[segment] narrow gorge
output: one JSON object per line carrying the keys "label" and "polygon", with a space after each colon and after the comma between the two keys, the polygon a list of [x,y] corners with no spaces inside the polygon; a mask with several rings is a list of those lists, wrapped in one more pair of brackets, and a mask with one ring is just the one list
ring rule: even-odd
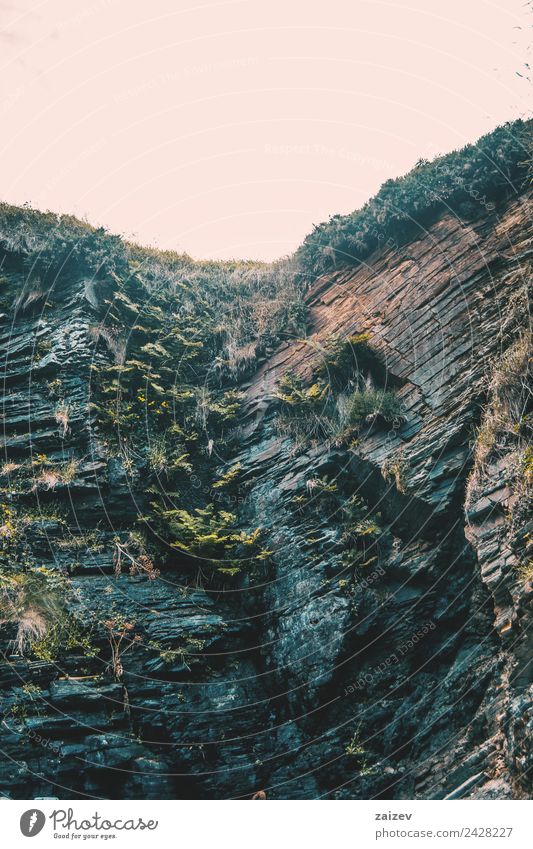
{"label": "narrow gorge", "polygon": [[529,290],[532,266],[530,124],[516,121],[455,154],[419,164],[407,177],[387,183],[361,211],[318,226],[292,258],[270,265],[250,262],[214,263],[139,247],[75,219],[5,206],[0,208],[2,399],[0,561],[0,792],[6,798],[349,799],[531,798],[533,787],[532,555],[530,497],[533,468]]}

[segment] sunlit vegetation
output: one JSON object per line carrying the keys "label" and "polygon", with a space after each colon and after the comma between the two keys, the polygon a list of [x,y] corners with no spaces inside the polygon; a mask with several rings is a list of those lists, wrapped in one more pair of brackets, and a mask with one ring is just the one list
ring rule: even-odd
{"label": "sunlit vegetation", "polygon": [[439,157],[433,161],[421,160],[413,170],[403,177],[386,181],[375,197],[358,210],[346,215],[336,215],[315,228],[295,254],[299,264],[306,276],[320,274],[334,268],[361,263],[377,248],[385,246],[394,249],[418,235],[423,236],[428,226],[444,211],[465,219],[490,213],[503,197],[516,194],[528,176],[527,163],[531,122],[517,121],[502,126],[461,150]]}
{"label": "sunlit vegetation", "polygon": [[345,544],[345,551],[343,556],[344,562],[348,567],[364,570],[378,561],[379,550],[378,545],[381,532],[381,528],[379,523],[381,518],[380,514],[372,513],[367,504],[360,494],[355,493],[344,503],[342,508],[344,529],[343,534],[343,540]]}
{"label": "sunlit vegetation", "polygon": [[382,359],[378,350],[371,345],[371,333],[362,333],[346,336],[348,337],[334,336],[327,340],[317,360],[315,371],[317,375],[327,381],[334,390],[344,390],[356,388],[356,384],[360,383],[362,377],[371,371],[378,372],[381,378],[384,368]]}
{"label": "sunlit vegetation", "polygon": [[228,511],[219,509],[212,503],[203,508],[196,508],[193,512],[183,509],[171,509],[163,510],[156,508],[158,515],[171,538],[171,546],[204,566],[212,565],[221,575],[232,576],[238,574],[242,568],[249,566],[250,561],[266,559],[270,553],[260,546],[261,531],[258,527],[250,532],[239,530],[236,526],[236,516]]}
{"label": "sunlit vegetation", "polygon": [[279,430],[286,432],[299,442],[322,440],[349,442],[364,427],[391,425],[397,427],[401,425],[404,417],[401,403],[394,391],[378,388],[387,381],[387,372],[379,351],[371,343],[370,334],[358,334],[345,338],[333,337],[327,341],[315,364],[312,380],[307,383],[295,373],[288,371],[280,380],[276,396],[280,403]]}
{"label": "sunlit vegetation", "polygon": [[398,425],[402,420],[402,406],[396,395],[392,392],[370,388],[355,392],[348,400],[346,419],[349,426],[358,428],[363,426],[381,421],[385,424]]}
{"label": "sunlit vegetation", "polygon": [[467,503],[472,500],[483,476],[490,464],[510,451],[514,451],[516,456],[517,483],[522,484],[527,491],[530,480],[530,466],[531,443],[533,432],[533,393],[531,387],[532,342],[529,330],[522,334],[509,348],[495,368],[488,388],[489,399],[484,411],[482,422],[477,432],[473,460],[473,468],[467,487]]}
{"label": "sunlit vegetation", "polygon": [[68,582],[61,573],[44,567],[23,571],[4,569],[0,570],[0,624],[12,624],[16,626],[16,633],[13,640],[14,650],[20,654],[30,648],[38,648],[49,632],[65,619],[68,589]]}

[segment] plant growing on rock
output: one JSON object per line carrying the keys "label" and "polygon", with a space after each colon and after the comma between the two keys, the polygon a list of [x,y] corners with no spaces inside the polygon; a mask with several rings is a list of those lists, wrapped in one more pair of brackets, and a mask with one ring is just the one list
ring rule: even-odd
{"label": "plant growing on rock", "polygon": [[220,574],[232,576],[238,573],[241,567],[240,560],[263,559],[270,553],[257,547],[261,531],[256,527],[251,533],[235,528],[236,516],[228,511],[216,509],[215,505],[211,504],[203,508],[197,508],[192,512],[182,509],[161,510],[160,515],[166,524],[172,540],[171,546],[176,549],[195,558],[207,561],[216,567]]}
{"label": "plant growing on rock", "polygon": [[42,567],[22,572],[3,570],[0,574],[0,625],[12,623],[16,625],[17,631],[13,644],[17,653],[22,654],[43,639],[50,630],[65,617],[69,586],[68,580],[58,571]]}
{"label": "plant growing on rock", "polygon": [[68,433],[69,429],[70,407],[69,405],[63,401],[56,406],[55,419],[59,427],[59,432],[61,439],[65,439]]}
{"label": "plant growing on rock", "polygon": [[126,541],[122,543],[119,537],[115,537],[113,559],[115,574],[120,575],[122,571],[124,562],[128,564],[128,571],[131,576],[137,576],[142,575],[147,577],[151,581],[156,580],[159,576],[160,572],[155,566],[152,559],[148,554],[145,541],[141,534],[137,532],[130,532]]}
{"label": "plant growing on rock", "polygon": [[362,391],[355,392],[349,400],[347,410],[347,425],[358,429],[366,425],[381,423],[395,425],[401,423],[403,416],[401,403],[395,394],[388,391],[370,388],[366,388]]}
{"label": "plant growing on rock", "polygon": [[21,468],[21,464],[14,462],[5,462],[0,469],[0,477],[8,477],[19,469]]}
{"label": "plant growing on rock", "polygon": [[126,653],[139,645],[142,639],[139,634],[133,635],[135,624],[127,620],[121,615],[115,614],[112,618],[105,620],[103,624],[111,655],[109,667],[116,681],[121,683],[124,673],[124,669],[122,659]]}
{"label": "plant growing on rock", "polygon": [[237,464],[231,468],[212,484],[213,489],[229,489],[235,486],[241,474],[242,470],[241,465]]}
{"label": "plant growing on rock", "polygon": [[306,278],[339,267],[357,265],[365,260],[373,250],[384,245],[393,250],[424,230],[434,218],[444,210],[462,212],[466,203],[483,212],[505,195],[509,187],[524,185],[528,178],[528,167],[524,152],[528,148],[531,122],[519,121],[497,128],[471,145],[430,162],[422,161],[407,175],[384,183],[377,194],[360,209],[346,215],[336,215],[313,229],[296,253],[296,260]]}
{"label": "plant growing on rock", "polygon": [[335,336],[329,338],[326,342],[317,365],[314,370],[315,374],[329,383],[331,387],[337,390],[345,390],[349,385],[353,387],[359,383],[362,377],[373,371],[383,372],[383,366],[380,354],[370,345],[370,333],[360,333],[345,337]]}
{"label": "plant growing on rock", "polygon": [[34,480],[33,489],[54,490],[59,484],[68,485],[74,481],[78,472],[79,462],[75,457],[69,460],[58,464],[45,460],[38,461],[38,473]]}
{"label": "plant growing on rock", "polygon": [[[520,335],[503,356],[494,371],[488,387],[489,399],[484,411],[481,425],[477,432],[473,456],[473,467],[467,483],[465,502],[467,506],[471,503],[491,463],[507,453],[514,451],[516,455],[515,470],[515,482],[519,489],[525,484],[524,494],[527,498],[528,464],[527,459],[533,433],[532,409],[533,405],[533,392],[531,385],[532,338],[529,329]],[[525,476],[520,473],[521,469],[525,470]]]}
{"label": "plant growing on rock", "polygon": [[309,479],[306,483],[306,489],[309,494],[331,495],[338,492],[338,484],[334,481],[329,481],[326,475],[321,478],[317,478]]}
{"label": "plant growing on rock", "polygon": [[404,456],[400,453],[395,456],[386,459],[381,466],[381,471],[385,481],[393,481],[399,493],[406,494],[407,490],[407,486],[406,479],[408,471],[408,463]]}
{"label": "plant growing on rock", "polygon": [[59,398],[63,393],[63,381],[59,378],[55,378],[51,380],[46,382],[46,388],[48,395],[51,399],[55,398]]}
{"label": "plant growing on rock", "polygon": [[366,753],[364,747],[360,741],[360,736],[357,730],[352,736],[345,749],[345,754],[351,757],[354,757],[359,759],[363,757]]}
{"label": "plant growing on rock", "polygon": [[278,418],[278,426],[281,431],[286,431],[294,438],[298,440],[314,440],[327,438],[334,431],[333,420],[335,408],[329,385],[319,380],[307,387],[299,376],[290,371],[281,378],[276,396],[282,404]]}
{"label": "plant growing on rock", "polygon": [[379,550],[378,545],[381,532],[380,522],[382,516],[378,513],[372,513],[368,505],[359,494],[355,492],[346,502],[343,507],[343,523],[344,527],[342,539],[346,547],[343,559],[346,566],[359,568],[360,567],[366,568],[375,562],[378,558]]}

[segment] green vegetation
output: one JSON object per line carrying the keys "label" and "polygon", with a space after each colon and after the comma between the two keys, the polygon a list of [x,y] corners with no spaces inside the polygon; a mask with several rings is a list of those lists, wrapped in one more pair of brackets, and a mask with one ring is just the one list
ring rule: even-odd
{"label": "green vegetation", "polygon": [[418,235],[423,235],[436,216],[447,211],[462,218],[490,212],[501,198],[517,192],[528,178],[527,160],[531,122],[518,121],[501,126],[475,143],[430,162],[423,160],[406,176],[385,182],[376,196],[357,211],[345,216],[337,215],[316,227],[295,254],[302,273],[307,278],[341,266],[357,264],[364,261],[375,248],[385,246],[394,249]]}
{"label": "green vegetation", "polygon": [[289,371],[281,379],[276,396],[289,409],[297,410],[302,414],[315,414],[322,409],[329,390],[329,385],[317,382],[308,387],[305,386],[303,380],[291,371]]}
{"label": "green vegetation", "polygon": [[[255,369],[257,358],[281,339],[305,334],[306,318],[302,290],[289,260],[271,265],[255,262],[195,262],[187,255],[141,248],[77,219],[0,205],[0,246],[9,258],[2,294],[4,308],[32,315],[66,296],[74,281],[83,280],[93,319],[88,331],[93,350],[90,372],[90,429],[110,457],[118,460],[133,487],[142,479],[149,503],[138,517],[146,537],[144,549],[121,537],[116,541],[113,554],[117,573],[124,569],[154,580],[173,549],[182,551],[191,567],[200,558],[221,559],[220,574],[235,574],[243,562],[266,557],[252,535],[238,529],[232,516],[214,508],[212,496],[240,498],[239,469],[222,467],[236,441],[243,396],[235,386],[244,374]],[[57,452],[4,463],[0,471],[0,482],[6,492],[49,497],[77,480],[81,461],[62,452],[72,435],[75,408],[60,377],[46,377],[39,387],[49,404],[59,439]],[[0,545],[12,552],[22,540],[20,521],[7,517],[0,535]],[[35,343],[39,359],[52,350],[48,335]],[[61,538],[57,547],[67,550],[80,547]],[[26,270],[22,289],[20,285],[20,262]]]}
{"label": "green vegetation", "polygon": [[334,415],[334,410],[329,385],[320,380],[307,387],[299,376],[289,371],[281,379],[276,396],[281,403],[281,413],[278,424],[281,431],[285,431],[298,441],[325,439],[332,431],[332,419]]}
{"label": "green vegetation", "polygon": [[345,551],[343,558],[345,566],[365,569],[377,561],[379,552],[378,545],[381,529],[380,525],[381,515],[372,513],[367,503],[359,494],[355,492],[345,503],[342,508],[344,529],[343,536],[343,541],[345,545]]}
{"label": "green vegetation", "polygon": [[56,570],[39,567],[24,572],[5,569],[0,570],[0,624],[15,624],[17,629],[14,646],[17,653],[22,654],[30,647],[38,650],[48,633],[65,619],[67,599],[69,588],[67,579]]}
{"label": "green vegetation", "polygon": [[366,753],[364,748],[360,741],[359,731],[355,731],[345,749],[345,754],[349,756],[354,758],[361,759]]}
{"label": "green vegetation", "polygon": [[467,485],[467,504],[471,502],[490,464],[511,451],[515,452],[516,460],[517,483],[527,491],[530,482],[531,462],[531,442],[533,431],[532,409],[533,395],[531,386],[532,338],[528,329],[520,335],[508,349],[493,372],[488,389],[489,399],[485,409],[481,425],[477,432],[473,460],[473,469]]}
{"label": "green vegetation", "polygon": [[[235,575],[244,563],[269,557],[260,544],[260,529],[242,530],[234,514],[215,507],[216,498],[242,492],[241,468],[230,464],[238,434],[243,399],[236,386],[280,340],[305,336],[307,319],[304,292],[314,275],[343,264],[361,262],[378,245],[396,246],[418,232],[446,208],[463,215],[497,202],[523,180],[524,143],[522,137],[530,125],[518,122],[499,129],[472,146],[431,163],[421,162],[408,176],[387,183],[360,212],[336,217],[316,228],[293,258],[269,265],[257,262],[196,262],[185,254],[141,248],[75,218],[0,205],[0,246],[5,252],[1,295],[3,308],[34,317],[48,304],[64,302],[72,286],[83,280],[92,318],[91,415],[88,425],[109,456],[120,461],[131,485],[140,482],[149,503],[143,502],[139,538],[119,536],[112,543],[115,569],[155,580],[164,561],[177,552],[193,570],[210,563],[213,573]],[[327,339],[312,366],[309,379],[288,372],[278,389],[279,428],[304,445],[313,440],[346,445],[366,428],[397,426],[403,419],[401,403],[387,385],[386,363],[366,332]],[[59,438],[58,450],[24,459],[6,457],[0,473],[3,491],[48,500],[71,484],[80,484],[80,460],[62,451],[80,417],[74,401],[67,396],[63,381],[50,370],[37,387],[49,405],[50,430]],[[19,575],[30,575],[37,565],[22,553],[26,518],[6,504],[0,526],[0,553]],[[493,423],[486,422],[479,440],[478,464],[498,450],[504,430],[498,416],[509,400],[494,388]],[[356,562],[369,562],[369,548],[380,532],[372,519],[349,522],[347,540],[353,538]],[[512,410],[511,429],[521,445],[517,465],[526,482],[531,476],[525,438],[530,426],[529,412]],[[335,497],[335,484],[325,478],[309,482],[309,492],[293,505],[303,511],[307,498],[323,503]],[[50,354],[52,334],[39,330],[35,340],[35,358],[42,362]],[[404,492],[405,472],[400,460],[382,471]],[[36,633],[51,640],[53,627],[35,607]],[[18,590],[10,583],[3,592],[23,606],[25,577]],[[69,541],[58,540],[58,548],[70,546]]]}
{"label": "green vegetation", "polygon": [[240,464],[238,464],[231,468],[212,484],[213,489],[232,489],[236,484],[241,474],[242,470]]}
{"label": "green vegetation", "polygon": [[381,421],[387,424],[400,424],[402,420],[402,405],[394,393],[376,389],[364,389],[353,394],[348,401],[346,419],[348,426],[358,428],[366,424],[370,424]]}
{"label": "green vegetation", "polygon": [[205,561],[215,567],[220,574],[230,576],[236,575],[241,569],[242,561],[265,559],[270,553],[258,546],[261,531],[258,527],[249,534],[235,527],[236,515],[224,510],[218,510],[212,503],[203,508],[196,508],[192,513],[183,509],[168,509],[157,512],[171,540],[171,546],[193,558]]}
{"label": "green vegetation", "polygon": [[[206,644],[205,640],[190,636],[185,638],[183,644],[171,649],[164,649],[161,644],[155,641],[151,641],[147,644],[149,648],[153,649],[158,652],[160,659],[166,664],[174,664],[177,662],[182,664],[190,671],[192,665],[199,663],[201,659],[201,653],[204,649]],[[179,693],[178,696],[179,701],[186,701],[186,697],[183,693]]]}
{"label": "green vegetation", "polygon": [[67,614],[62,618],[54,623],[41,638],[30,644],[30,654],[40,660],[50,663],[55,663],[70,652],[81,654],[89,660],[99,655],[99,647],[91,641],[94,622],[89,630],[71,614]]}
{"label": "green vegetation", "polygon": [[334,336],[325,344],[323,352],[316,363],[310,384],[306,385],[303,379],[293,372],[287,372],[280,381],[276,396],[282,404],[278,423],[281,432],[287,432],[299,443],[311,440],[331,440],[340,443],[349,443],[364,425],[388,425],[399,426],[403,420],[402,406],[394,392],[375,388],[373,383],[383,383],[387,376],[380,353],[370,344],[370,334],[357,334],[344,339]]}
{"label": "green vegetation", "polygon": [[344,337],[334,336],[328,339],[315,369],[315,373],[321,378],[327,381],[334,390],[342,391],[354,383],[359,384],[362,376],[372,372],[381,374],[383,367],[379,352],[370,343],[371,336],[368,332]]}

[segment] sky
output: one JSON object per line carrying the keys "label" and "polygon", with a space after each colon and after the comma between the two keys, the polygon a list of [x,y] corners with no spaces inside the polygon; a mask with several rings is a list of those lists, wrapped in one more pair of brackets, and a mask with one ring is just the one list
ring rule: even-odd
{"label": "sky", "polygon": [[314,224],[360,207],[386,179],[406,173],[420,157],[429,158],[464,145],[507,120],[531,115],[531,91],[527,66],[533,12],[524,0],[271,0],[0,0],[0,200],[74,214],[144,244],[184,251],[197,258],[248,258],[270,260],[293,252]]}

